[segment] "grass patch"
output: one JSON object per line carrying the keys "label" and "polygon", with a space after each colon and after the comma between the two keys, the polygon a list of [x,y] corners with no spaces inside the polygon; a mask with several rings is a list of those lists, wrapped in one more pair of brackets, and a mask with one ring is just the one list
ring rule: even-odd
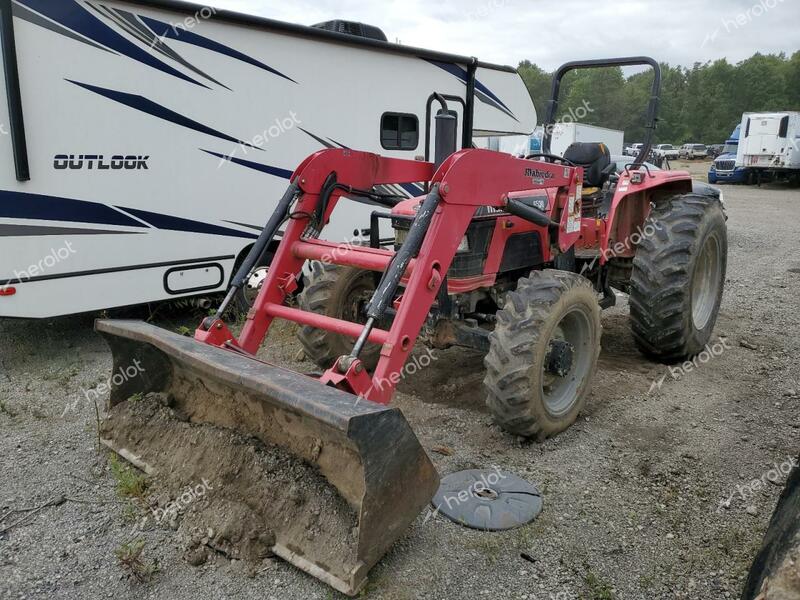
{"label": "grass patch", "polygon": [[11,417],[15,417],[15,414],[10,408],[4,399],[0,399],[0,414],[5,414]]}
{"label": "grass patch", "polygon": [[179,326],[175,329],[176,333],[181,334],[179,335],[190,337],[192,336],[193,330],[185,325],[180,325],[182,326]]}
{"label": "grass patch", "polygon": [[121,515],[122,520],[127,523],[133,523],[137,522],[142,515],[142,511],[137,504],[129,502],[124,507],[122,510]]}
{"label": "grass patch", "polygon": [[120,566],[129,578],[133,579],[141,583],[149,582],[155,574],[159,572],[159,566],[156,559],[150,562],[145,562],[142,556],[145,545],[145,540],[139,539],[121,545],[114,552]]}
{"label": "grass patch", "polygon": [[598,577],[594,572],[590,570],[586,574],[584,578],[585,583],[589,589],[589,593],[588,600],[615,600],[612,588],[609,584]]}
{"label": "grass patch", "polygon": [[466,544],[469,548],[477,550],[483,554],[487,559],[489,563],[496,563],[504,547],[503,540],[499,534],[486,532],[471,540]]}
{"label": "grass patch", "polygon": [[125,463],[115,454],[110,454],[109,459],[109,463],[112,475],[116,482],[117,494],[122,497],[127,497],[140,499],[144,497],[147,486],[147,481],[146,476],[140,473],[139,471]]}

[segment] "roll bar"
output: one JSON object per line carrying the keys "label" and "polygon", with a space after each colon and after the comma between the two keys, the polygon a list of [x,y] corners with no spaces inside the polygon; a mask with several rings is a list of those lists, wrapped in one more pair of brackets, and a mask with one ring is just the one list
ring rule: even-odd
{"label": "roll bar", "polygon": [[597,68],[648,65],[654,70],[654,78],[647,113],[646,132],[645,139],[638,155],[633,163],[633,167],[637,168],[644,162],[650,151],[658,119],[657,115],[660,100],[661,80],[661,71],[659,63],[650,57],[638,56],[640,57],[628,57],[567,62],[556,71],[553,79],[551,93],[551,98],[548,105],[542,143],[542,153],[550,153],[551,138],[559,103],[560,88],[563,77],[570,71],[585,68]]}

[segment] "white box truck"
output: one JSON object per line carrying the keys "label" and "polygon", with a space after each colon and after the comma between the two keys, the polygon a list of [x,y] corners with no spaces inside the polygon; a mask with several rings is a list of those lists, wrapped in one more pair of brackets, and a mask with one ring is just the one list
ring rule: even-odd
{"label": "white box truck", "polygon": [[611,155],[623,155],[624,132],[616,130],[573,122],[574,123],[557,123],[553,128],[551,143],[551,153],[561,157],[572,143],[581,142],[604,143],[608,148]]}
{"label": "white box truck", "polygon": [[[623,155],[623,146],[624,132],[617,130],[572,122],[554,124],[551,145],[551,154],[562,156],[571,143],[580,142],[605,143],[611,155]],[[543,130],[540,125],[530,136],[510,135],[485,138],[479,147],[506,153],[521,157],[540,152],[543,134]]]}
{"label": "white box truck", "polygon": [[737,152],[736,167],[750,170],[754,176],[750,179],[758,182],[800,176],[800,112],[785,112],[744,113],[742,118],[740,138]]}

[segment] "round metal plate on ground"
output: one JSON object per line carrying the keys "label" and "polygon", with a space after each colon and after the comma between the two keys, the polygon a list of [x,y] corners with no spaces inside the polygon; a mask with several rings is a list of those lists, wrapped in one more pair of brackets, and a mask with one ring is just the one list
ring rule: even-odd
{"label": "round metal plate on ground", "polygon": [[531,522],[540,514],[543,504],[541,494],[535,485],[511,473],[494,468],[465,470],[450,474],[442,478],[439,489],[431,502],[435,509],[453,521],[466,527],[489,531],[498,531],[516,528]]}

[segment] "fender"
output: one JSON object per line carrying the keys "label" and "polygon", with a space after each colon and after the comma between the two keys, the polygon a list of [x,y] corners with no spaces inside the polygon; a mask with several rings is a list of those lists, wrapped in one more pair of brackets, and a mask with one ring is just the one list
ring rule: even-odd
{"label": "fender", "polygon": [[[590,222],[589,228],[597,228],[600,240],[600,265],[605,264],[609,258],[617,255],[610,246],[616,242],[624,242],[639,228],[643,227],[650,210],[650,202],[653,196],[653,191],[674,191],[675,194],[688,193],[692,191],[692,176],[686,171],[658,171],[648,172],[645,168],[638,171],[623,171],[617,185],[608,215],[604,222],[593,219],[583,219]],[[630,210],[626,209],[626,199],[635,204]],[[630,248],[625,254],[634,255],[635,248]],[[620,231],[624,235],[616,235]]]}

